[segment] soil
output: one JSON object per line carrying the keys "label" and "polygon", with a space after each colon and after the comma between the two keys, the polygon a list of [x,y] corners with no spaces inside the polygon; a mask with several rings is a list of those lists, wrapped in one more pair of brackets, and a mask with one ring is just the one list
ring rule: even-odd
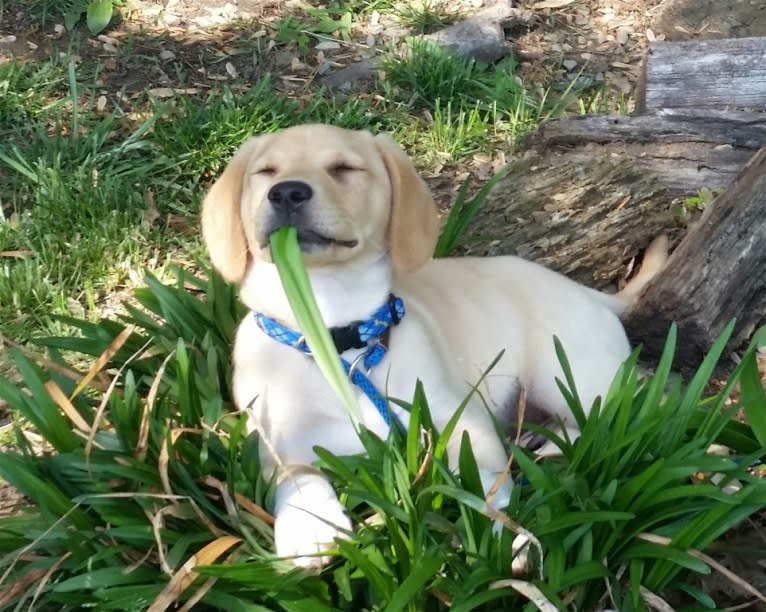
{"label": "soil", "polygon": [[[58,12],[48,12],[43,24],[23,0],[8,0],[0,5],[0,64],[15,60],[26,62],[49,57],[51,53],[72,54],[83,82],[92,74],[105,104],[131,112],[148,94],[164,99],[177,95],[203,96],[224,84],[233,90],[244,90],[269,73],[277,87],[295,96],[310,96],[322,77],[364,62],[412,32],[387,15],[371,15],[344,40],[330,37],[317,47],[317,40],[280,39],[278,24],[287,16],[306,17],[296,0],[208,0],[133,0],[101,35],[90,36],[82,23],[68,33]],[[630,100],[648,44],[651,40],[766,36],[766,1],[757,0],[523,0],[513,3],[521,16],[506,33],[509,46],[519,61],[518,77],[528,86],[563,90],[574,80],[591,93],[592,111],[631,110]],[[488,159],[478,158],[458,166],[434,167],[428,180],[442,202],[451,200],[456,186],[468,172],[480,180],[487,178]],[[728,553],[727,565],[756,587],[764,588],[763,554],[739,558]],[[764,520],[761,516],[727,537],[723,545],[766,541]],[[730,602],[741,602],[741,591],[728,592],[730,582],[711,580],[704,586],[715,595],[724,592]],[[491,0],[462,0],[443,4],[466,14],[489,4]],[[7,487],[0,487],[0,515],[13,512],[19,501]],[[364,95],[364,80],[351,85]],[[0,430],[10,427],[0,420]]]}

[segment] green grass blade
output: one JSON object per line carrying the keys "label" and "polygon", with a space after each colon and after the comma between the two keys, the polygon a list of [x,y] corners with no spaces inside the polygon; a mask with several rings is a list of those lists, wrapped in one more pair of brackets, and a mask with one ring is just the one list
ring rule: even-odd
{"label": "green grass blade", "polygon": [[299,327],[305,338],[320,369],[335,392],[344,404],[355,427],[359,426],[359,412],[356,396],[343,369],[337,350],[328,330],[324,324],[312,292],[310,282],[302,258],[297,238],[297,230],[293,227],[284,227],[271,235],[271,252],[290,305]]}
{"label": "green grass blade", "polygon": [[755,350],[759,344],[766,345],[766,326],[758,331],[750,348],[744,358],[740,380],[741,386],[741,403],[747,417],[747,421],[753,433],[762,447],[766,447],[766,392],[762,383],[755,357]]}
{"label": "green grass blade", "polygon": [[405,609],[411,602],[415,601],[418,594],[424,587],[428,580],[432,578],[443,564],[442,559],[434,556],[421,559],[414,569],[401,584],[392,595],[386,608],[386,612],[398,612]]}

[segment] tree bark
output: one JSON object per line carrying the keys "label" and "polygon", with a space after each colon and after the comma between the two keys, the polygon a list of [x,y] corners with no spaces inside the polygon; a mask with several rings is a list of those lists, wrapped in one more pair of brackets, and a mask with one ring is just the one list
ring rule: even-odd
{"label": "tree bark", "polygon": [[612,286],[628,272],[631,260],[661,232],[679,238],[689,217],[685,211],[686,197],[706,188],[713,191],[727,188],[752,156],[766,141],[766,114],[685,110],[641,116],[584,116],[546,122],[527,141],[532,148],[511,163],[509,175],[499,182],[487,199],[479,219],[468,233],[476,238],[463,252],[478,255],[516,254],[541,263],[590,286],[601,288]]}
{"label": "tree bark", "polygon": [[605,288],[626,272],[626,263],[660,233],[681,229],[669,211],[672,199],[662,181],[632,164],[630,160],[594,155],[589,161],[571,160],[568,155],[552,159],[551,155],[531,151],[510,164],[510,174],[498,183],[485,202],[480,217],[472,226],[468,234],[474,238],[464,250],[465,254],[480,255],[516,254],[554,269],[590,286]]}
{"label": "tree bark", "polygon": [[533,137],[535,148],[544,150],[553,147],[566,150],[569,161],[587,160],[596,155],[617,155],[632,159],[636,166],[656,174],[669,190],[679,195],[694,193],[705,187],[711,190],[726,188],[756,151],[766,144],[766,114],[737,111],[719,111],[708,109],[664,110],[647,115],[625,116],[614,115],[584,116],[546,122]]}
{"label": "tree bark", "polygon": [[766,109],[766,38],[761,37],[711,40],[692,40],[679,42],[657,41],[650,44],[636,92],[636,110],[640,113],[674,108],[751,109]]}
{"label": "tree bark", "polygon": [[631,337],[643,342],[649,355],[657,356],[661,350],[671,321],[678,322],[680,342],[676,358],[679,365],[697,364],[729,321],[736,316],[737,322],[730,346],[735,347],[745,341],[766,317],[766,148],[762,148],[750,161],[730,188],[714,200],[673,253],[662,273],[649,284],[635,309],[629,314],[626,324]]}

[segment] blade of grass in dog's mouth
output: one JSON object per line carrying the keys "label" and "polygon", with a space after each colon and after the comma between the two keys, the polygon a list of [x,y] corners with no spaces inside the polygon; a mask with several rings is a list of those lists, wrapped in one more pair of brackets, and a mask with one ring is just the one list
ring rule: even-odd
{"label": "blade of grass in dog's mouth", "polygon": [[318,366],[332,388],[344,404],[355,427],[358,425],[359,419],[356,398],[342,365],[336,348],[329,332],[322,319],[312,291],[302,256],[295,227],[283,227],[270,235],[270,247],[272,259],[276,266],[286,295],[299,329],[306,341]]}

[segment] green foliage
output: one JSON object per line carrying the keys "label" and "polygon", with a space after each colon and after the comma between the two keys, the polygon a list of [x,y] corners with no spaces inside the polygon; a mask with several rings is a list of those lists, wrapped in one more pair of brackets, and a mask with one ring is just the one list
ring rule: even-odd
{"label": "green foliage", "polygon": [[348,378],[341,364],[337,349],[330,334],[321,317],[303,261],[295,227],[284,227],[270,236],[271,255],[276,266],[291,309],[311,351],[313,358],[338,397],[342,401],[355,428],[359,425],[359,418],[357,402]]}
{"label": "green foliage", "polygon": [[470,225],[481,209],[489,193],[499,181],[505,177],[508,171],[507,167],[502,169],[486,182],[474,196],[468,198],[468,192],[471,182],[470,177],[465,180],[459,190],[456,198],[442,226],[438,241],[435,248],[434,257],[447,257],[454,253],[461,245],[466,243],[471,239],[467,234]]}
{"label": "green foliage", "polygon": [[394,13],[402,24],[412,29],[418,34],[428,34],[445,27],[457,21],[461,17],[458,13],[448,8],[448,3],[442,0],[417,0],[400,3],[395,9]]}
{"label": "green foliage", "polygon": [[[405,405],[411,415],[407,433],[394,431],[387,441],[361,430],[365,454],[341,458],[318,448],[318,464],[338,487],[343,502],[360,527],[352,540],[338,544],[338,560],[319,575],[304,574],[272,556],[272,529],[258,507],[269,508],[273,488],[260,477],[257,437],[247,434],[244,415],[229,412],[230,347],[237,322],[243,314],[234,289],[212,274],[204,281],[179,271],[177,284],[167,287],[150,276],[136,297],[139,304],[118,321],[69,321],[81,335],[40,340],[57,368],[42,368],[18,351],[14,355],[24,387],[0,379],[0,397],[39,431],[51,448],[47,452],[33,446],[22,429],[16,428],[18,447],[0,455],[0,474],[27,496],[22,514],[0,518],[0,570],[7,584],[29,584],[11,595],[13,605],[43,609],[145,609],[160,596],[186,603],[195,596],[206,609],[446,609],[469,610],[523,609],[528,604],[517,588],[535,587],[556,607],[590,611],[604,604],[606,587],[619,610],[645,609],[640,587],[659,594],[688,583],[688,573],[710,571],[690,550],[704,548],[749,515],[766,507],[766,482],[748,475],[745,467],[764,451],[766,398],[753,376],[756,343],[766,341],[764,328],[722,390],[710,398],[702,395],[732,328],[727,329],[686,387],[669,378],[676,334],[672,332],[656,375],[641,381],[633,354],[618,374],[606,398],[584,417],[563,351],[565,381],[561,386],[583,431],[576,443],[542,429],[541,434],[559,443],[563,456],[536,464],[526,450],[512,447],[520,472],[508,512],[541,540],[541,579],[510,581],[510,530],[495,538],[485,507],[469,437],[463,437],[458,478],[445,461],[445,432],[434,431],[421,387]],[[78,385],[62,355],[74,353],[95,358],[105,354],[104,373]],[[742,386],[741,405],[755,417],[750,427],[733,421],[738,406],[727,406],[725,399],[738,381]],[[188,588],[178,587],[183,565],[195,554],[202,565]],[[724,440],[735,452],[729,458],[706,454],[708,444]],[[723,474],[722,482],[694,484],[690,477],[699,472]],[[722,489],[735,481],[742,486],[732,494]],[[51,392],[54,383],[71,402]]]}
{"label": "green foliage", "polygon": [[674,218],[682,225],[687,225],[701,212],[706,209],[711,202],[724,191],[720,189],[711,190],[705,187],[701,189],[695,194],[690,195],[682,200],[676,200],[671,206],[671,212]]}
{"label": "green foliage", "polygon": [[72,30],[81,19],[84,14],[85,16],[88,29],[92,34],[97,34],[105,29],[111,20],[116,7],[122,6],[122,0],[66,0],[59,4],[57,8],[62,14],[64,18],[64,23],[67,30]]}
{"label": "green foliage", "polygon": [[276,41],[282,44],[294,44],[303,51],[307,50],[313,38],[321,38],[331,36],[336,36],[345,40],[350,40],[353,14],[350,10],[326,8],[319,8],[305,7],[306,18],[300,19],[291,15],[284,17],[276,25],[277,32]]}
{"label": "green foliage", "polygon": [[[140,225],[146,194],[136,190],[135,185],[145,177],[166,172],[178,162],[158,153],[146,139],[156,120],[151,116],[127,133],[121,132],[118,118],[113,115],[97,117],[78,108],[80,93],[70,64],[67,84],[62,67],[31,69],[9,68],[6,79],[15,83],[17,92],[27,90],[23,97],[0,105],[0,112],[7,123],[0,124],[0,133],[8,144],[0,153],[0,169],[6,176],[10,194],[3,202],[17,211],[18,219],[16,224],[0,223],[0,250],[21,250],[30,252],[30,258],[0,262],[0,316],[4,333],[18,338],[27,335],[30,326],[46,327],[40,323],[52,312],[69,312],[72,307],[67,300],[81,292],[83,307],[124,280],[143,260],[150,248],[152,233]],[[45,104],[35,90],[39,82],[49,91],[68,85],[69,99],[76,102],[68,112],[63,100]],[[32,115],[35,121],[17,124],[11,120]]]}
{"label": "green foliage", "polygon": [[509,58],[491,66],[455,55],[432,43],[420,40],[411,40],[405,53],[388,55],[383,62],[385,78],[382,84],[388,100],[397,101],[409,108],[419,110],[428,118],[429,128],[423,132],[402,131],[401,136],[420,156],[441,161],[452,161],[480,151],[486,151],[499,142],[516,140],[524,135],[542,119],[560,111],[559,107],[548,108],[545,99],[536,100],[515,77],[516,65],[513,59]]}
{"label": "green foliage", "polygon": [[445,106],[449,102],[456,108],[463,106],[472,107],[478,104],[483,111],[496,107],[504,112],[516,111],[519,107],[530,104],[529,95],[515,77],[515,65],[512,59],[506,59],[494,66],[483,64],[475,60],[458,56],[430,42],[415,39],[409,41],[408,55],[390,55],[384,63],[386,82],[396,97],[406,100],[412,105],[434,111],[437,99]]}

